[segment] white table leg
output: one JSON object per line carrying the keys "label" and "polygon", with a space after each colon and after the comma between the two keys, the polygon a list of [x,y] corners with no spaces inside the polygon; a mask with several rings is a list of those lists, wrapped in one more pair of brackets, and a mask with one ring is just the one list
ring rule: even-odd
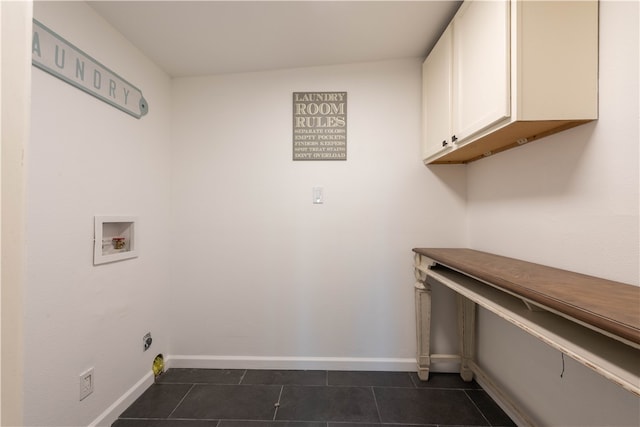
{"label": "white table leg", "polygon": [[476,304],[475,303],[459,294],[457,294],[458,327],[458,331],[461,359],[460,374],[463,380],[467,382],[473,380],[473,372],[470,366],[470,362],[474,361],[475,355]]}
{"label": "white table leg", "polygon": [[417,341],[417,373],[420,379],[424,381],[428,380],[430,365],[430,334],[431,312],[431,286],[425,282],[419,281],[415,284],[415,305]]}

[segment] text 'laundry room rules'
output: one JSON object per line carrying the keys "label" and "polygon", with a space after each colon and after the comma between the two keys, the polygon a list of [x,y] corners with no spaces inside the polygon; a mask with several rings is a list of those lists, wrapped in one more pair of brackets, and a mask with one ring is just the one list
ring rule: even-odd
{"label": "text 'laundry room rules'", "polygon": [[347,160],[347,92],[293,92],[293,160]]}

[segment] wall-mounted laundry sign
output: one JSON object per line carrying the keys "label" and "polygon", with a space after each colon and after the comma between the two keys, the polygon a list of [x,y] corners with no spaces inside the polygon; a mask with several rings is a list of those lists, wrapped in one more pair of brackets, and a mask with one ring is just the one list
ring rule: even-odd
{"label": "wall-mounted laundry sign", "polygon": [[293,92],[293,160],[347,160],[347,92]]}
{"label": "wall-mounted laundry sign", "polygon": [[41,23],[34,19],[33,23],[32,46],[32,64],[41,69],[117,108],[139,119],[148,112],[148,105],[140,90],[94,59],[61,37]]}

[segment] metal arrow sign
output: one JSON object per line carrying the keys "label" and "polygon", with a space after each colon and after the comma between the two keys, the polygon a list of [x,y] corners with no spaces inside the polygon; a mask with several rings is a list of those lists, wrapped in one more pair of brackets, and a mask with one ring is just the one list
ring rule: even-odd
{"label": "metal arrow sign", "polygon": [[32,47],[32,64],[39,68],[138,119],[148,113],[148,104],[140,90],[94,59],[39,22],[34,19],[33,24]]}

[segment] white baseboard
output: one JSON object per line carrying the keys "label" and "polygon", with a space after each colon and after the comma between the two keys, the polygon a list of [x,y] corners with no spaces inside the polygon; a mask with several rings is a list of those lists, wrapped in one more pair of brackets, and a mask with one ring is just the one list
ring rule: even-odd
{"label": "white baseboard", "polygon": [[272,369],[295,370],[342,370],[365,371],[416,371],[416,365],[415,358],[363,358],[341,357],[311,357],[247,356],[205,356],[171,355],[166,358],[169,367],[178,368],[223,369]]}
{"label": "white baseboard", "polygon": [[532,427],[537,425],[528,414],[501,389],[477,364],[473,364],[472,369],[474,373],[474,379],[501,408],[512,420],[517,425],[523,427]]}
{"label": "white baseboard", "polygon": [[108,427],[115,422],[119,415],[131,405],[137,398],[141,396],[144,391],[152,385],[154,381],[154,374],[150,371],[129,389],[98,417],[88,425],[91,427]]}

